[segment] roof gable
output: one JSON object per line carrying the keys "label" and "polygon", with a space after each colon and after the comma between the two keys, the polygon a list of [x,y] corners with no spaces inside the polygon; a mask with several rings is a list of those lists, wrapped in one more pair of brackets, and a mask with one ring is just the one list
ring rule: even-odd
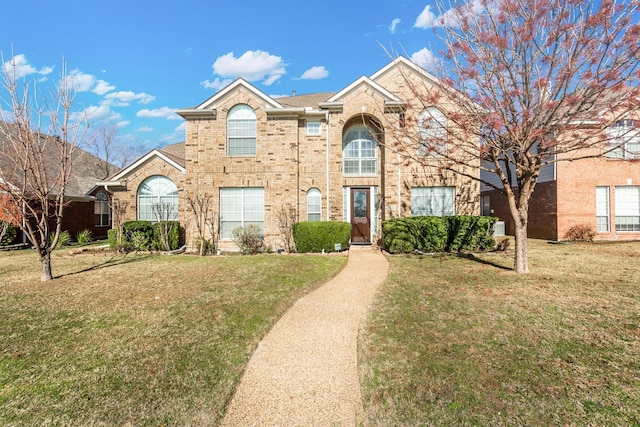
{"label": "roof gable", "polygon": [[219,101],[232,92],[240,87],[244,88],[252,93],[257,97],[265,101],[267,107],[276,108],[283,108],[280,104],[272,98],[249,83],[242,78],[239,78],[194,108],[198,110],[214,109]]}
{"label": "roof gable", "polygon": [[376,81],[390,72],[394,72],[401,67],[407,68],[409,71],[418,75],[422,78],[438,86],[443,86],[439,79],[416,64],[412,61],[403,56],[399,56],[369,77],[373,80]]}
{"label": "roof gable", "polygon": [[153,149],[145,155],[129,166],[125,168],[112,177],[107,181],[116,182],[122,180],[131,173],[153,159],[158,158],[162,160],[178,170],[179,171],[184,174],[186,170],[184,166],[180,164],[178,159],[171,155],[169,155],[160,149]]}
{"label": "roof gable", "polygon": [[401,102],[401,100],[395,95],[368,77],[362,76],[327,100],[328,103],[337,102],[341,101],[349,94],[364,86],[370,88],[383,97],[386,101]]}

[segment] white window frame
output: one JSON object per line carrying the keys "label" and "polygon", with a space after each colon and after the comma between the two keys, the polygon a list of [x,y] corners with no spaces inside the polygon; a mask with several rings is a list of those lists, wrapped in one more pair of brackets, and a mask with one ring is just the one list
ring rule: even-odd
{"label": "white window frame", "polygon": [[145,220],[153,222],[158,222],[158,218],[154,212],[153,206],[159,203],[167,203],[173,206],[170,217],[166,219],[177,221],[179,217],[179,196],[177,187],[171,179],[163,175],[154,175],[145,179],[138,188],[136,197],[137,201],[137,220]]}
{"label": "white window frame", "polygon": [[307,221],[322,221],[322,195],[321,191],[317,188],[312,188],[307,191]]}
{"label": "white window frame", "polygon": [[449,186],[433,186],[431,187],[411,187],[411,216],[455,216],[455,187]]}
{"label": "white window frame", "polygon": [[230,109],[227,118],[227,156],[245,157],[256,156],[257,136],[257,120],[255,111],[249,105],[243,104],[238,104]]}
{"label": "white window frame", "polygon": [[615,186],[615,232],[640,232],[640,186]]}
{"label": "white window frame", "polygon": [[220,188],[220,238],[229,240],[233,238],[233,230],[238,227],[244,227],[250,224],[254,224],[258,226],[261,232],[264,233],[264,187],[228,187],[226,188]]}
{"label": "white window frame", "polygon": [[368,127],[361,125],[353,125],[347,129],[343,137],[343,175],[352,176],[375,176],[378,171],[378,145],[373,133]]}
{"label": "white window frame", "polygon": [[322,126],[321,121],[309,121],[309,119],[306,123],[306,134],[310,136],[320,136],[322,133]]}
{"label": "white window frame", "polygon": [[606,152],[606,158],[613,159],[636,159],[640,158],[640,131],[636,120],[625,119],[618,121],[612,126],[607,129],[607,139],[610,151]]}
{"label": "white window frame", "polygon": [[96,195],[96,199],[94,203],[94,225],[97,227],[107,227],[111,225],[111,210],[109,206],[109,197],[105,191],[99,191]]}
{"label": "white window frame", "polygon": [[446,154],[447,142],[447,128],[448,124],[446,116],[439,108],[431,106],[422,110],[418,117],[418,156],[423,157],[428,154],[434,156]]}
{"label": "white window frame", "polygon": [[604,233],[605,232],[610,232],[610,208],[609,187],[605,186],[596,186],[596,231]]}

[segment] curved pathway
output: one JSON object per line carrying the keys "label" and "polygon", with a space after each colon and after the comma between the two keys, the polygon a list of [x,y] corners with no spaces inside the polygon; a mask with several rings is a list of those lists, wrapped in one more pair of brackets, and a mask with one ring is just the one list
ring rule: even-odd
{"label": "curved pathway", "polygon": [[357,367],[357,339],[360,322],[364,318],[378,288],[387,276],[388,264],[386,259],[377,248],[351,246],[346,266],[338,275],[316,290],[297,301],[274,326],[261,342],[250,360],[222,422],[222,426],[355,426],[362,412],[362,406]]}

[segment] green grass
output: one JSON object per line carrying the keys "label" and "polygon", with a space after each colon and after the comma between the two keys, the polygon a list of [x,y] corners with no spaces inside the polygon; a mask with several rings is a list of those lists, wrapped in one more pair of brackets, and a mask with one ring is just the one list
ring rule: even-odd
{"label": "green grass", "polygon": [[131,255],[123,256],[69,256],[63,250],[54,252],[53,267],[57,280],[43,283],[39,280],[39,263],[32,251],[0,252],[0,425],[217,425],[250,356],[259,341],[286,309],[298,298],[336,274],[345,264],[346,256],[292,256],[216,257]]}
{"label": "green grass", "polygon": [[377,298],[360,338],[360,373],[365,403],[366,425],[480,425],[640,425],[640,243],[614,243],[555,245],[533,240],[530,244],[530,275],[517,275],[504,268],[512,265],[512,254],[489,254],[472,257],[440,256],[390,256],[390,275]]}

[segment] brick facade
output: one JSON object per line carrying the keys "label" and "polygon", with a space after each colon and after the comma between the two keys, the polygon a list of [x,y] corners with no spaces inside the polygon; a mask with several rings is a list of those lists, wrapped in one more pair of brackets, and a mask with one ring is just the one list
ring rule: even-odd
{"label": "brick facade", "polygon": [[[321,194],[321,220],[343,221],[350,208],[344,201],[349,189],[362,189],[370,192],[371,230],[365,241],[375,242],[379,236],[379,222],[387,218],[411,215],[411,188],[418,186],[455,186],[455,210],[457,214],[479,214],[479,183],[453,174],[442,174],[434,167],[430,173],[422,166],[406,159],[385,143],[399,120],[399,110],[387,106],[399,102],[409,103],[412,95],[404,78],[421,79],[423,85],[432,85],[435,80],[425,80],[426,73],[402,58],[384,68],[370,78],[362,78],[335,94],[329,94],[318,102],[300,106],[293,104],[307,98],[271,98],[243,80],[238,80],[195,108],[178,111],[186,120],[184,151],[184,172],[159,156],[151,156],[145,164],[119,174],[120,181],[114,185],[114,197],[128,204],[128,219],[134,219],[137,188],[146,177],[155,174],[165,175],[173,180],[179,188],[180,220],[186,228],[187,245],[192,247],[196,234],[192,211],[187,206],[187,199],[205,195],[210,196],[215,213],[219,214],[221,188],[264,188],[264,240],[274,248],[283,246],[279,228],[278,213],[284,208],[293,210],[296,221],[305,221],[307,217],[307,194],[310,189],[318,189]],[[352,125],[365,125],[377,136],[377,165],[375,174],[344,174],[343,137]],[[228,113],[236,105],[248,105],[256,114],[256,154],[249,156],[228,156],[227,137]],[[307,135],[308,121],[321,122],[319,135]],[[234,246],[228,239],[219,243],[224,250]],[[477,171],[477,165],[471,163],[468,170]]]}

